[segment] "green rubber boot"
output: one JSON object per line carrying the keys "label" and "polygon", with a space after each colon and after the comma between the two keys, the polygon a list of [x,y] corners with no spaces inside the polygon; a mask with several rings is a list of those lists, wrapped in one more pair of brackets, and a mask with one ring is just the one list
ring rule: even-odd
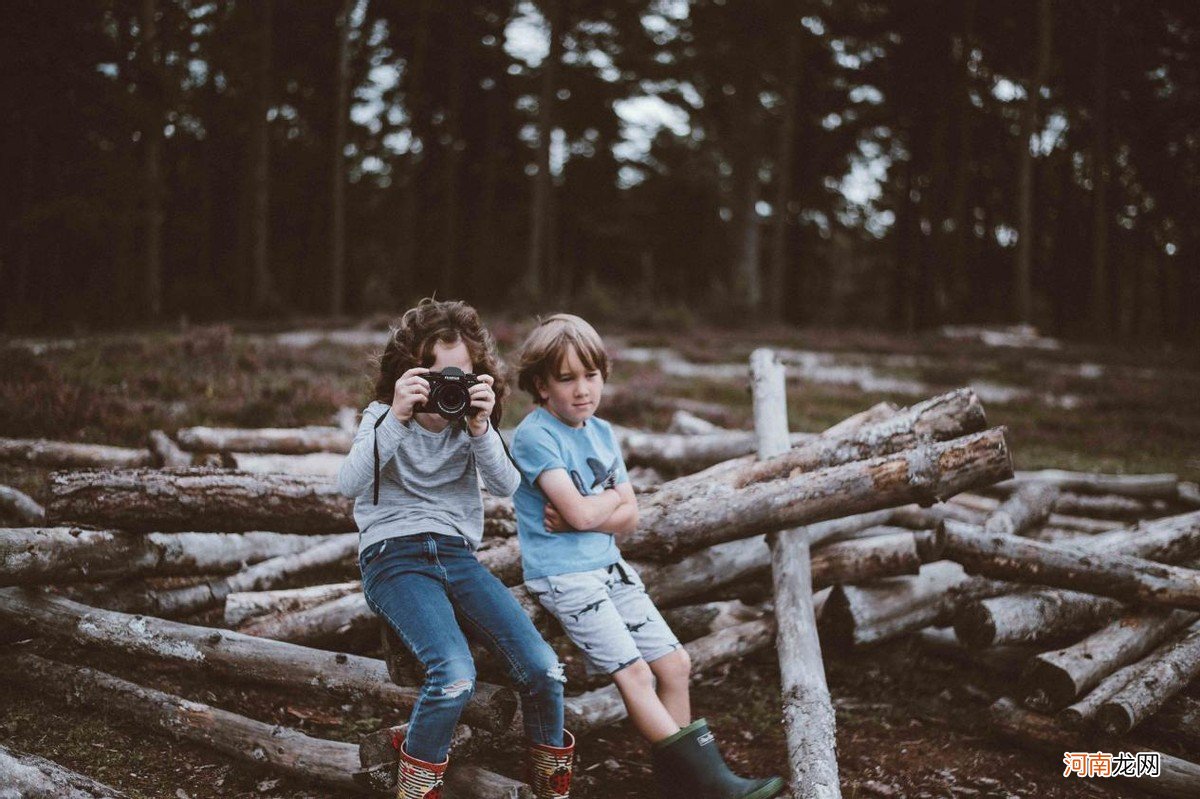
{"label": "green rubber boot", "polygon": [[709,730],[705,719],[698,719],[668,738],[652,745],[652,760],[661,799],[772,799],[787,787],[781,778],[745,779],[732,773],[720,753],[714,737]]}

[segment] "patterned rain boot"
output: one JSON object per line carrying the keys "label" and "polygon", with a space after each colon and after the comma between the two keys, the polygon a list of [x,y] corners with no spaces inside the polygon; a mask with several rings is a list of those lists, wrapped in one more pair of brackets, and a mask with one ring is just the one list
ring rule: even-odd
{"label": "patterned rain boot", "polygon": [[569,799],[570,790],[573,773],[575,741],[574,736],[564,729],[564,746],[556,747],[539,744],[530,744],[527,751],[528,757],[528,781],[532,788],[536,799]]}
{"label": "patterned rain boot", "polygon": [[448,756],[441,764],[429,763],[410,756],[401,744],[400,751],[400,761],[398,770],[396,799],[441,799],[443,783],[443,777],[449,762]]}

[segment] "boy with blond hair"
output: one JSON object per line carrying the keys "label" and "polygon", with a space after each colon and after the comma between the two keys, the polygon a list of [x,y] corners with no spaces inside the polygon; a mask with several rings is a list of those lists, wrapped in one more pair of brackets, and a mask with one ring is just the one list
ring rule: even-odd
{"label": "boy with blond hair", "polygon": [[520,352],[518,382],[538,406],[518,426],[511,449],[522,479],[514,497],[526,587],[562,624],[569,637],[582,650],[590,671],[612,675],[635,727],[651,744],[655,772],[663,799],[770,799],[785,789],[779,777],[749,781],[733,774],[722,758],[704,720],[691,720],[688,655],[649,597],[637,572],[622,557],[616,543],[638,527],[638,506],[611,424],[595,416],[609,372],[609,359],[599,334],[584,319],[570,314],[555,314],[542,321],[528,336]]}

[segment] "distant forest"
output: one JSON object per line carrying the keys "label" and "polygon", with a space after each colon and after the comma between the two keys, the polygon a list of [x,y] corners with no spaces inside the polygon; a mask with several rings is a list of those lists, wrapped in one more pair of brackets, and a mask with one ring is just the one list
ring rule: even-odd
{"label": "distant forest", "polygon": [[92,0],[7,0],[1,4],[0,330],[13,332],[209,320],[394,313],[419,296],[462,297],[488,310],[575,309],[665,323],[762,321],[917,330],[943,324],[1031,322],[1048,334],[1096,341],[1200,341],[1200,3],[1195,0],[693,0]]}

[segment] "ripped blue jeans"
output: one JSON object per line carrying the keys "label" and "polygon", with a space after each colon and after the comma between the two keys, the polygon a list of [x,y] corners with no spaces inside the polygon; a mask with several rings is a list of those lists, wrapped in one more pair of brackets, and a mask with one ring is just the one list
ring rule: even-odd
{"label": "ripped blue jeans", "polygon": [[392,627],[425,669],[425,681],[410,716],[405,748],[409,755],[436,764],[445,760],[455,725],[474,691],[476,673],[467,638],[483,644],[501,659],[520,695],[526,736],[534,743],[563,746],[563,672],[557,657],[507,588],[478,561],[462,537],[425,533],[386,539],[362,550],[359,560],[367,604]]}

